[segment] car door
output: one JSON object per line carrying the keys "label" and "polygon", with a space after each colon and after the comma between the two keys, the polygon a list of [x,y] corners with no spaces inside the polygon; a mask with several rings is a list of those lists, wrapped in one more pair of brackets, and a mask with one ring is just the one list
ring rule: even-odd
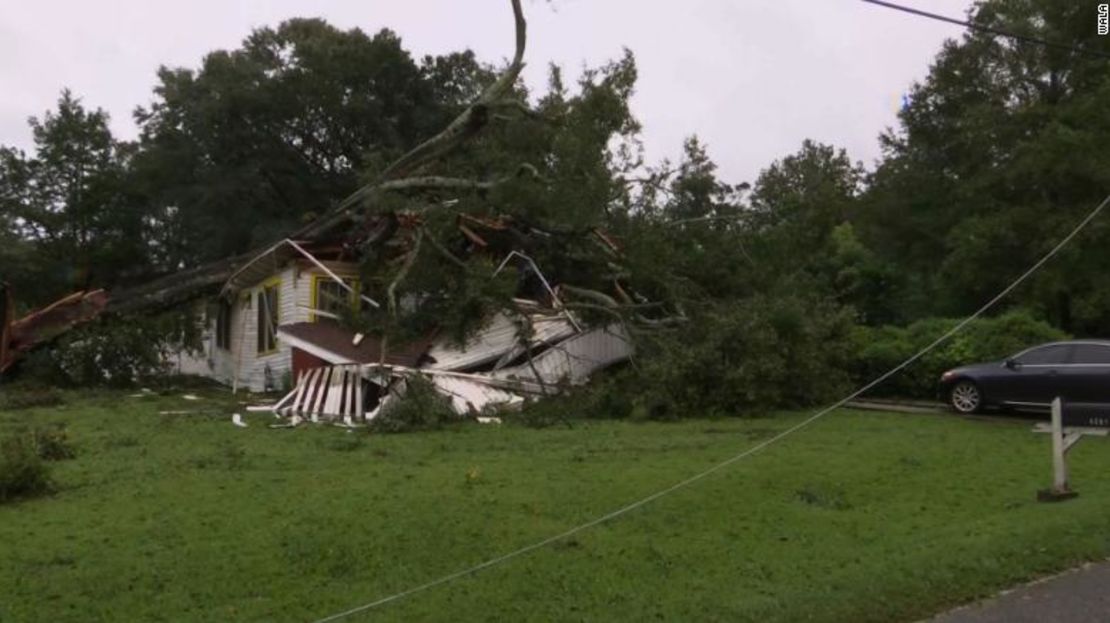
{"label": "car door", "polygon": [[1070,365],[1062,372],[1066,389],[1067,398],[1073,402],[1110,404],[1110,344],[1092,343],[1079,343],[1074,346]]}
{"label": "car door", "polygon": [[1016,373],[1010,381],[1006,392],[997,399],[1002,401],[1025,405],[1048,406],[1056,396],[1063,396],[1067,392],[1062,375],[1071,360],[1072,348],[1071,344],[1052,344],[1027,350],[1014,358],[1016,365]]}

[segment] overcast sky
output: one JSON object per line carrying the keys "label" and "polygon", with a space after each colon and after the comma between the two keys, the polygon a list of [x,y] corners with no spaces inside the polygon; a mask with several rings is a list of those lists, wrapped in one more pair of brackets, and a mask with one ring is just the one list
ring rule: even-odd
{"label": "overcast sky", "polygon": [[[573,76],[584,65],[596,65],[620,56],[622,47],[633,49],[641,73],[633,108],[642,122],[648,159],[676,158],[684,137],[696,132],[706,143],[726,182],[751,181],[769,162],[795,151],[805,137],[848,148],[850,156],[870,166],[879,155],[877,135],[893,123],[902,96],[913,82],[923,77],[944,39],[961,36],[962,29],[852,0],[680,0],[524,0],[529,27],[526,80],[533,89],[544,86],[549,62],[560,64]],[[359,27],[371,33],[385,26],[397,31],[413,55],[436,54],[471,47],[483,61],[501,62],[512,53],[512,19],[508,0],[192,0],[188,2],[8,0],[0,13],[0,144],[31,147],[26,119],[52,107],[62,87],[69,87],[89,106],[108,110],[116,136],[131,140],[137,133],[130,114],[136,106],[149,104],[158,65],[197,67],[207,50],[236,47],[251,29],[299,16],[322,17],[340,28]],[[954,16],[963,15],[971,0],[903,0],[906,4]]]}

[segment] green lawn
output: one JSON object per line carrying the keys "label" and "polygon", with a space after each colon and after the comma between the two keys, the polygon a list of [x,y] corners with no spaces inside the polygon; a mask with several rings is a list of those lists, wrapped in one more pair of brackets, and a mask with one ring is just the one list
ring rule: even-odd
{"label": "green lawn", "polygon": [[[0,434],[29,423],[65,422],[78,448],[78,458],[53,464],[60,491],[51,497],[0,505],[0,621],[307,621],[417,585],[554,534],[685,478],[800,420],[804,413],[765,419],[691,420],[678,423],[576,422],[574,430],[470,425],[433,433],[373,437],[328,426],[272,431],[256,413],[248,429],[233,428],[215,394],[197,402],[102,393],[53,408],[0,413]],[[1049,505],[1034,502],[1035,491],[1049,482],[1048,438],[1030,433],[1028,422],[977,422],[948,416],[842,412],[694,485],[573,538],[464,579],[411,596],[349,620],[569,620],[872,621],[913,620],[1020,581],[1110,553],[1110,444],[1087,439],[1072,452],[1073,483],[1082,494],[1077,500]],[[159,410],[210,409],[222,415],[158,415]]]}

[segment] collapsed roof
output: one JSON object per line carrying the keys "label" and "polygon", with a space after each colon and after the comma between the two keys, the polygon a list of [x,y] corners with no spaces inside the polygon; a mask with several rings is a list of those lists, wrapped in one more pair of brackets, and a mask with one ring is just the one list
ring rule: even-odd
{"label": "collapsed roof", "polygon": [[556,393],[586,382],[596,371],[628,359],[634,351],[629,337],[620,324],[584,330],[565,311],[554,309],[542,310],[534,307],[515,316],[503,312],[492,317],[485,327],[460,345],[446,338],[419,340],[383,357],[380,340],[358,334],[330,323],[284,325],[278,329],[278,337],[294,347],[306,350],[328,364],[302,372],[294,389],[272,409],[294,425],[304,421],[340,421],[353,427],[373,420],[393,403],[404,399],[409,379],[418,376],[426,378],[460,416],[478,416],[493,410],[518,408],[528,400]]}

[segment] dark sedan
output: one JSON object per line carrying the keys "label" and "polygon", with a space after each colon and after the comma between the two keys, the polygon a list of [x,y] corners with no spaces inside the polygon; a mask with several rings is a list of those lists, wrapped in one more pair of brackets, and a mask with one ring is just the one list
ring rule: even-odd
{"label": "dark sedan", "polygon": [[957,412],[974,413],[985,407],[1011,407],[1047,409],[1057,396],[1074,403],[1110,405],[1110,341],[1098,340],[1078,340],[1040,345],[1026,350],[1000,362],[969,365],[945,372],[940,379],[941,394]]}

